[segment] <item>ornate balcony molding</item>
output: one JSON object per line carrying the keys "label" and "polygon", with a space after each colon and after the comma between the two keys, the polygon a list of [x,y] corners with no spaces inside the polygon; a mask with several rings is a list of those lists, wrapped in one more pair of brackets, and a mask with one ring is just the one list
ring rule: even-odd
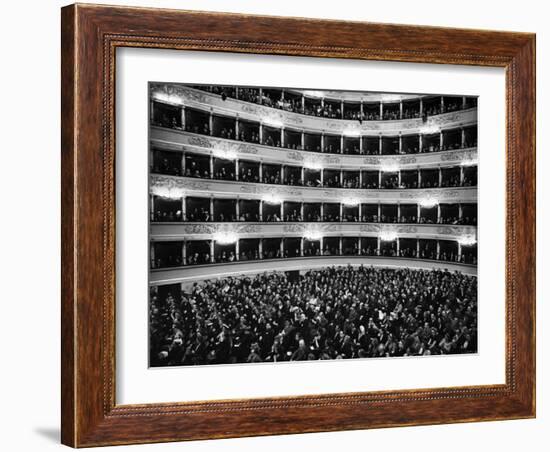
{"label": "ornate balcony molding", "polygon": [[477,203],[477,187],[457,188],[413,189],[382,189],[378,190],[360,189],[325,188],[298,187],[290,186],[249,183],[234,181],[224,181],[152,174],[150,181],[150,194],[175,198],[186,196],[195,196],[199,197],[212,196],[216,198],[247,199],[254,199],[261,200],[268,196],[275,196],[280,198],[284,201],[303,202],[331,202],[338,203],[351,199],[360,203],[416,203],[426,199],[434,199],[441,203]]}
{"label": "ornate balcony molding", "polygon": [[300,270],[304,271],[326,267],[348,265],[359,266],[359,265],[396,268],[425,269],[445,269],[452,272],[457,271],[473,276],[477,276],[477,266],[428,260],[382,257],[350,256],[324,256],[317,257],[248,261],[244,261],[220,264],[213,264],[157,270],[153,270],[150,275],[149,284],[153,286],[180,283],[191,283],[203,279],[211,279],[242,275],[250,275],[267,272]]}
{"label": "ornate balcony molding", "polygon": [[365,135],[391,135],[419,133],[423,128],[432,128],[449,129],[457,127],[472,125],[477,123],[477,108],[446,113],[428,118],[426,123],[421,118],[414,119],[367,121],[360,122],[355,120],[332,119],[305,115],[229,98],[222,100],[221,96],[181,85],[175,84],[159,84],[151,83],[150,88],[150,99],[174,105],[191,107],[221,115],[240,118],[246,120],[258,122],[262,121],[266,125],[283,126],[291,129],[340,134],[345,133],[359,133]]}
{"label": "ornate balcony molding", "polygon": [[248,143],[197,134],[154,126],[151,130],[150,142],[153,148],[175,151],[179,152],[186,151],[200,154],[217,156],[230,155],[234,158],[251,161],[312,167],[325,169],[376,170],[386,167],[393,167],[403,169],[431,168],[457,166],[464,162],[477,162],[477,148],[424,154],[392,155],[358,155],[324,154],[309,151],[295,150]]}
{"label": "ornate balcony molding", "polygon": [[303,94],[307,97],[313,97],[317,99],[323,98],[324,100],[334,101],[357,102],[359,98],[366,103],[395,103],[401,101],[418,100],[431,97],[430,95],[422,94],[393,94],[372,92],[350,91],[315,89],[307,89],[285,88],[285,92],[293,93],[299,95]]}
{"label": "ornate balcony molding", "polygon": [[313,232],[318,233],[324,237],[336,236],[359,237],[376,237],[383,233],[396,233],[399,238],[417,238],[454,240],[466,236],[471,237],[477,234],[475,226],[456,226],[421,224],[387,224],[375,223],[371,224],[350,222],[334,223],[316,223],[174,223],[163,223],[151,224],[151,241],[192,240],[209,240],[217,233],[235,233],[239,239],[274,237],[302,237],[306,234]]}

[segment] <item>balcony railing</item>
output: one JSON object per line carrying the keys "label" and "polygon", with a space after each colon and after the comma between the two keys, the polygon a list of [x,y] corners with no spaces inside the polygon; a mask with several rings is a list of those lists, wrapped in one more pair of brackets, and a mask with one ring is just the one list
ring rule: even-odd
{"label": "balcony railing", "polygon": [[[384,109],[385,102],[368,102],[371,111],[365,111],[363,101],[349,102],[322,97],[308,98],[314,105],[308,105],[306,96],[298,90],[272,89],[253,88],[234,86],[208,85],[194,85],[190,88],[220,96],[223,100],[231,98],[290,112],[319,117],[334,119],[346,119],[371,121],[409,119],[435,115],[468,109],[477,104],[477,98],[462,96],[453,96],[445,101],[445,96],[407,96],[399,100],[397,104],[387,102],[391,105],[398,105],[400,108]],[[424,107],[423,102],[425,98],[432,101],[429,106]],[[406,107],[402,108],[404,99]],[[276,96],[270,93],[276,91]]]}
{"label": "balcony railing", "polygon": [[[192,133],[178,129],[159,127],[154,126],[151,130],[151,146],[153,150],[168,152],[185,153],[190,155],[226,158],[256,162],[302,166],[320,169],[354,169],[373,170],[377,171],[383,168],[394,168],[404,170],[410,169],[446,167],[467,164],[471,165],[477,163],[477,148],[473,148],[409,155],[370,155],[325,154],[301,150],[291,150],[257,144],[244,143],[239,141]],[[181,170],[180,164],[177,170]]]}
{"label": "balcony railing", "polygon": [[181,199],[184,193],[188,196],[210,196],[216,198],[239,198],[253,200],[262,200],[268,203],[279,204],[286,201],[299,202],[332,202],[352,205],[376,203],[406,203],[419,204],[428,202],[443,203],[477,203],[477,187],[471,187],[400,189],[360,189],[292,186],[224,180],[200,179],[196,178],[151,174],[150,179],[150,194],[170,198]]}
{"label": "balcony railing", "polygon": [[[205,253],[187,256],[184,261],[179,257],[171,259],[157,259],[151,261],[151,270],[160,271],[174,268],[181,269],[200,266],[210,266],[218,264],[233,264],[247,262],[274,261],[278,260],[287,261],[308,258],[332,258],[336,257],[353,258],[403,258],[415,260],[442,262],[452,264],[461,264],[477,266],[477,252],[472,254],[466,253],[444,252],[439,254],[435,251],[418,251],[413,249],[391,250],[376,248],[345,250],[340,251],[336,249],[326,248],[322,252],[319,248],[313,252],[292,255],[286,250],[264,251],[260,254],[257,250],[250,253],[238,254],[229,252],[217,255],[212,255]],[[329,260],[326,265],[331,265]]]}
{"label": "balcony railing", "polygon": [[284,107],[284,103],[279,105],[267,105],[263,103],[229,97],[182,85],[172,84],[151,84],[151,100],[168,104],[176,107],[183,106],[210,110],[215,114],[221,115],[238,116],[245,120],[253,121],[261,119],[267,124],[281,124],[285,127],[290,127],[338,133],[349,131],[368,134],[372,132],[386,134],[396,131],[413,131],[428,127],[446,127],[452,124],[474,124],[477,120],[477,109],[475,103],[467,101],[464,105],[462,97],[460,104],[456,107],[441,106],[427,107],[417,114],[411,112],[404,108],[402,114],[400,106],[397,114],[384,114],[384,103],[378,103],[377,109],[378,113],[370,114],[366,111],[353,115],[347,115],[344,107],[343,114],[338,115],[308,114],[319,110],[307,109],[294,111]]}
{"label": "balcony railing", "polygon": [[458,240],[464,237],[476,237],[476,225],[439,224],[421,223],[355,223],[351,222],[333,223],[328,222],[280,223],[209,223],[197,222],[184,224],[164,223],[152,223],[151,228],[151,239],[156,240],[209,240],[217,234],[233,234],[240,239],[259,239],[265,237],[301,237],[314,234],[325,237],[349,236],[354,237],[377,237],[382,234],[394,233],[400,238],[421,238],[448,240]]}
{"label": "balcony railing", "polygon": [[299,271],[307,269],[319,269],[333,266],[362,265],[366,266],[397,267],[416,269],[438,269],[450,271],[458,271],[473,276],[477,276],[477,267],[473,265],[433,260],[410,258],[382,257],[372,256],[322,256],[316,257],[246,261],[238,261],[231,263],[200,265],[155,270],[151,272],[149,283],[152,286],[177,283],[187,283],[191,284],[199,280],[220,278],[239,275],[252,275],[266,272],[281,271]]}

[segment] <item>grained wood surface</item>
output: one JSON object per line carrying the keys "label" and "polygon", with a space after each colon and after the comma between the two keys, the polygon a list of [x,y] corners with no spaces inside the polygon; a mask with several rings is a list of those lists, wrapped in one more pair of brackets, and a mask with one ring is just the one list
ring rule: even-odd
{"label": "grained wood surface", "polygon": [[[62,442],[74,447],[322,431],[534,417],[535,411],[535,36],[530,34],[288,18],[87,5],[72,5],[62,9]],[[487,386],[205,402],[117,406],[115,402],[114,316],[115,312],[115,266],[114,81],[115,49],[122,46],[237,52],[506,67],[507,129],[507,164],[506,385]]]}

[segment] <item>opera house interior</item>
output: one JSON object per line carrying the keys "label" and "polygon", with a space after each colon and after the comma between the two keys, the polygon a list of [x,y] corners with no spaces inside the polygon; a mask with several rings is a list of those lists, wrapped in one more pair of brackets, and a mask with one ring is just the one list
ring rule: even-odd
{"label": "opera house interior", "polygon": [[149,357],[151,366],[195,365],[466,353],[477,352],[477,150],[478,122],[476,97],[451,95],[407,94],[165,83],[150,83],[149,180],[150,255]]}

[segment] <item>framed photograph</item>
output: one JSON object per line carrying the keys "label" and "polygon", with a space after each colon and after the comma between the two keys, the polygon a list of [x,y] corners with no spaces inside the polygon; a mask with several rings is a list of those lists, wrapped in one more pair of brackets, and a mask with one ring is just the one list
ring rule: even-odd
{"label": "framed photograph", "polygon": [[62,443],[78,447],[523,418],[535,417],[535,38],[532,34],[76,4],[62,9]]}

